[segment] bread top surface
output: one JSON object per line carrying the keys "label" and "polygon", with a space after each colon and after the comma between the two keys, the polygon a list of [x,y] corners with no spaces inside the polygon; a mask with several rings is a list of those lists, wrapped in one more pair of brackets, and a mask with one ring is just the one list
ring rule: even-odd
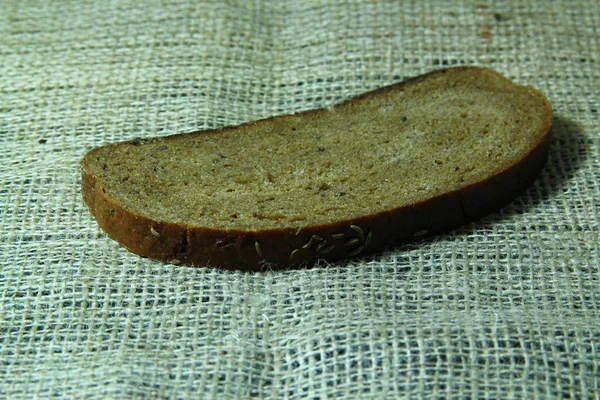
{"label": "bread top surface", "polygon": [[476,67],[458,67],[434,72],[410,81],[388,87],[353,98],[330,109],[323,109],[272,118],[222,129],[107,145],[89,152],[83,160],[84,172],[95,176],[98,187],[111,199],[130,211],[157,221],[177,223],[189,227],[252,231],[328,224],[407,206],[481,181],[511,166],[527,155],[549,131],[552,117],[549,103],[538,90],[515,84],[492,70]]}

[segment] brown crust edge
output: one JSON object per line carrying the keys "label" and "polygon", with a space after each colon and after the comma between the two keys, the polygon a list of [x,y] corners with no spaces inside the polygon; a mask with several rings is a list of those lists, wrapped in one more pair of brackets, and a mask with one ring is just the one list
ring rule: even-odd
{"label": "brown crust edge", "polygon": [[[546,162],[549,150],[552,115],[551,106],[542,94],[536,91],[547,104],[547,118],[544,134],[521,159],[509,167],[482,181],[419,203],[355,219],[339,221],[331,224],[310,226],[299,229],[286,228],[257,231],[229,230],[183,226],[178,224],[154,220],[126,209],[113,200],[98,186],[96,177],[88,170],[86,160],[91,151],[83,159],[82,188],[83,198],[100,227],[112,238],[136,254],[170,263],[200,266],[212,266],[250,271],[312,265],[320,259],[331,262],[371,254],[390,246],[408,242],[429,235],[445,231],[481,217],[504,206],[524,191],[536,178]],[[340,104],[420,81],[434,74],[445,73],[448,69],[435,71],[351,98]],[[218,133],[231,129],[238,129],[241,125],[208,131],[194,132],[183,135]],[[479,67],[454,67],[465,69],[476,69],[482,72],[501,75],[491,69]],[[297,116],[322,111],[317,109],[291,115]],[[285,115],[265,119],[272,120],[289,117]],[[167,138],[183,137],[174,135]]]}

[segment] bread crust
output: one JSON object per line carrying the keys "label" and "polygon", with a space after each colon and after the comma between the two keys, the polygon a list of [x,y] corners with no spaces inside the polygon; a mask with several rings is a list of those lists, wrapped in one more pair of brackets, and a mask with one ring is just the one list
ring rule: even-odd
{"label": "bread crust", "polygon": [[[356,218],[298,228],[283,228],[259,230],[228,230],[184,225],[156,220],[127,209],[105,191],[86,161],[94,149],[83,158],[82,189],[83,198],[100,227],[111,237],[136,254],[170,263],[256,271],[289,267],[310,266],[321,259],[331,262],[372,254],[390,246],[394,246],[453,228],[501,208],[521,193],[534,181],[546,162],[549,150],[552,115],[551,106],[539,91],[546,104],[546,119],[540,139],[515,163],[477,183],[410,205]],[[446,73],[449,69],[442,69],[350,98],[348,102],[424,80],[433,75]],[[239,129],[243,125],[187,134],[217,134],[232,129]],[[487,68],[475,67],[455,67],[465,69],[473,69],[475,73],[499,74]],[[322,109],[293,114],[305,117]],[[289,117],[285,115],[265,119],[271,121]],[[262,121],[249,122],[255,124]]]}

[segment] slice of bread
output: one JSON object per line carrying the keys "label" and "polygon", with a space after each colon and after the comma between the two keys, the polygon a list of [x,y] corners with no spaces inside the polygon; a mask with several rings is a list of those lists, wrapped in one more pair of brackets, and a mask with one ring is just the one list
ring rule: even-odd
{"label": "slice of bread", "polygon": [[173,263],[257,270],[266,266],[277,267],[310,265],[319,259],[332,261],[364,255],[457,226],[504,206],[532,183],[546,161],[552,117],[551,107],[544,95],[532,88],[518,85],[487,68],[459,67],[440,70],[355,97],[333,107],[270,118],[233,127],[107,145],[90,151],[83,159],[83,197],[101,228],[122,245],[140,255]]}

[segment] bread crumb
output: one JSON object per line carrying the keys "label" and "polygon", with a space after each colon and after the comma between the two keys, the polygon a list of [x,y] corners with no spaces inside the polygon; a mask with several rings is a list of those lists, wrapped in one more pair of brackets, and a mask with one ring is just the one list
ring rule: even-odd
{"label": "bread crumb", "polygon": [[413,237],[418,238],[426,235],[429,232],[426,230],[417,230],[413,235]]}

